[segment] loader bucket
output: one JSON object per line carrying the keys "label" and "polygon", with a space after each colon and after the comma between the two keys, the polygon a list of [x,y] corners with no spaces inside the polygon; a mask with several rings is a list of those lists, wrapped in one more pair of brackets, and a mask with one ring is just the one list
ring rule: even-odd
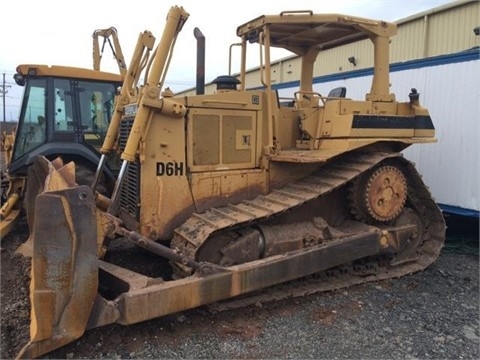
{"label": "loader bucket", "polygon": [[47,191],[38,195],[35,200],[34,214],[35,218],[32,236],[33,255],[32,259],[30,293],[31,309],[30,342],[18,353],[17,358],[35,358],[62,346],[82,336],[86,327],[98,288],[98,269],[96,245],[96,232],[95,203],[92,191],[88,186],[77,186],[57,191]]}

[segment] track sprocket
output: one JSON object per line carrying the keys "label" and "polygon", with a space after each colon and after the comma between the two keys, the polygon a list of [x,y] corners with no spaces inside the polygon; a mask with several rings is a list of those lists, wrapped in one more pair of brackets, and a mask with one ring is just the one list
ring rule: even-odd
{"label": "track sprocket", "polygon": [[382,165],[364,174],[354,181],[350,189],[350,201],[353,214],[360,220],[368,222],[388,222],[396,218],[402,211],[406,201],[408,189],[406,178],[402,171],[398,167],[391,165]]}

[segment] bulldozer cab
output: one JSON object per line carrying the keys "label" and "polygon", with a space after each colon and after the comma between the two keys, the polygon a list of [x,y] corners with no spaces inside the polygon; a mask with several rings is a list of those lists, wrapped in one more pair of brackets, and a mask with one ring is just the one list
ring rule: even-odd
{"label": "bulldozer cab", "polygon": [[104,140],[113,111],[114,101],[118,88],[121,84],[121,76],[89,70],[55,66],[50,67],[41,65],[19,65],[15,77],[17,84],[25,87],[19,119],[18,128],[9,171],[11,175],[26,174],[26,170],[36,155],[41,154],[48,157],[62,154],[73,157],[77,155],[95,163],[98,156],[98,150]]}

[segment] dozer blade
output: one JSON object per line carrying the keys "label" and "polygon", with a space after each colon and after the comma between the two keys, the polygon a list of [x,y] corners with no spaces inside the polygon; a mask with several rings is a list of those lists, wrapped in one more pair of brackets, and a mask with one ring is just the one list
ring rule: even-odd
{"label": "dozer blade", "polygon": [[30,341],[18,354],[16,358],[34,358],[51,351],[80,337],[84,332],[97,293],[98,283],[98,263],[96,250],[95,203],[91,189],[86,186],[78,186],[58,191],[48,191],[36,196],[34,213],[35,218],[32,236],[33,250],[30,291],[31,310]]}

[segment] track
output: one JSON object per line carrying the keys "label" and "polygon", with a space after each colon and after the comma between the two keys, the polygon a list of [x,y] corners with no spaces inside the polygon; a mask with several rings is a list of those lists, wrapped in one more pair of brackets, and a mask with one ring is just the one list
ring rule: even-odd
{"label": "track", "polygon": [[[264,302],[342,288],[363,283],[398,277],[424,269],[438,257],[444,242],[445,234],[445,225],[442,214],[412,163],[396,153],[361,153],[347,156],[332,164],[328,164],[312,175],[288,185],[265,196],[260,196],[250,201],[244,201],[240,204],[212,209],[202,214],[195,214],[177,229],[172,244],[173,249],[194,258],[201,247],[211,236],[236,228],[248,226],[266,220],[287,210],[296,208],[310,200],[326,195],[355,179],[359,175],[383,162],[395,163],[402,168],[407,177],[408,191],[406,207],[420,216],[423,229],[421,236],[412,246],[414,258],[405,259],[365,259],[301,279],[293,281],[235,299],[211,305],[211,309],[218,311]],[[175,270],[189,276],[189,268],[179,267]]]}

